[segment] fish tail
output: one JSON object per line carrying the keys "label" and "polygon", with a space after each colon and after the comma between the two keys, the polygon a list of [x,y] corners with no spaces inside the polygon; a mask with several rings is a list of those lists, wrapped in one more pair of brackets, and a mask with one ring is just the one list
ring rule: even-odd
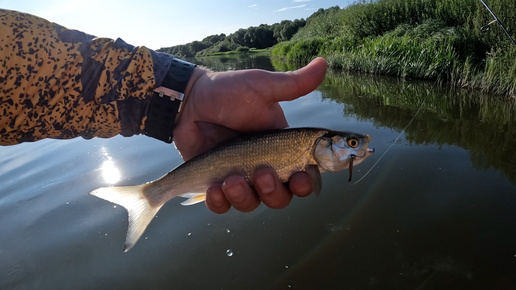
{"label": "fish tail", "polygon": [[134,246],[145,230],[150,222],[154,217],[162,206],[164,204],[152,205],[148,198],[144,195],[144,191],[146,184],[141,185],[114,187],[104,187],[91,191],[90,194],[122,206],[128,211],[128,229],[125,244],[124,252],[128,251]]}

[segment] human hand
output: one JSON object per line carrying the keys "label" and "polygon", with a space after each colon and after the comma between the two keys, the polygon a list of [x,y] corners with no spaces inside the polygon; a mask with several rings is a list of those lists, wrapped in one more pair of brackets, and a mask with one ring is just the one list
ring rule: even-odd
{"label": "human hand", "polygon": [[[318,58],[305,67],[293,72],[271,72],[260,70],[250,70],[223,72],[211,72],[199,68],[195,69],[186,89],[185,95],[187,96],[183,109],[174,129],[174,143],[185,161],[194,157],[218,144],[221,140],[212,140],[195,121],[201,121],[221,125],[242,132],[267,130],[284,128],[288,125],[282,110],[278,102],[292,100],[307,94],[315,89],[323,80],[326,70],[326,63],[324,59]],[[253,178],[254,189],[249,186],[241,176],[229,176],[222,185],[214,185],[208,189],[206,203],[209,209],[218,213],[226,212],[232,205],[237,209],[243,211],[252,211],[259,205],[260,201],[273,208],[281,208],[287,206],[293,195],[306,196],[312,192],[312,183],[307,173],[301,172],[294,174],[290,179],[288,185],[282,184],[273,169],[264,169],[256,171]]]}

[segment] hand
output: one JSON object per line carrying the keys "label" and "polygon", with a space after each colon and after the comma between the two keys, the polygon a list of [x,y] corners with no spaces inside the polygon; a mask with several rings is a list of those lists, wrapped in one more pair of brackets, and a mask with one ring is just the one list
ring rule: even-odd
{"label": "hand", "polygon": [[294,194],[300,197],[308,196],[313,190],[311,179],[306,172],[298,172],[292,175],[287,185],[283,184],[279,179],[273,169],[269,168],[263,168],[256,171],[253,176],[253,184],[255,184],[255,190],[249,186],[243,177],[239,176],[229,176],[222,185],[213,185],[207,191],[206,200],[206,204],[209,209],[216,213],[224,213],[228,211],[232,205],[238,210],[245,212],[251,211],[257,208],[262,200],[268,206],[272,208],[283,208],[289,204]]}
{"label": "hand", "polygon": [[[305,67],[293,72],[271,72],[254,69],[250,70],[223,72],[211,72],[199,68],[195,69],[186,89],[186,97],[184,107],[174,129],[174,143],[185,161],[215,146],[218,142],[209,140],[206,134],[194,121],[202,121],[221,125],[242,132],[285,128],[289,125],[278,102],[292,100],[305,95],[316,89],[323,79],[326,71],[326,63],[324,59],[318,58]],[[254,175],[254,182],[257,193],[239,176],[231,176],[226,179],[223,185],[214,185],[208,189],[206,203],[209,209],[218,213],[226,212],[232,204],[236,209],[243,211],[252,211],[258,206],[261,200],[267,205],[274,208],[285,207],[290,202],[292,195],[305,196],[310,194],[312,190],[311,180],[306,173],[302,172],[294,174],[289,181],[288,186],[282,185],[273,169],[258,170]]]}

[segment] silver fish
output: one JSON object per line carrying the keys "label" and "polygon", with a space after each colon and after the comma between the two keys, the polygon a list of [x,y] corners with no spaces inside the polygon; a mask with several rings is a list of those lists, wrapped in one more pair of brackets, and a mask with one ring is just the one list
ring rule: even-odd
{"label": "silver fish", "polygon": [[90,194],[120,205],[127,209],[129,222],[124,251],[127,251],[133,247],[157,212],[168,201],[178,196],[188,198],[181,205],[189,205],[204,201],[207,188],[214,184],[221,184],[228,176],[235,175],[243,176],[252,186],[252,175],[257,168],[268,167],[274,168],[282,181],[286,182],[293,173],[300,171],[306,171],[311,176],[314,187],[314,191],[318,194],[321,190],[321,177],[320,172],[329,171],[339,171],[357,165],[373,153],[375,149],[367,149],[371,138],[367,135],[316,128],[291,128],[238,136],[205,153],[185,162],[161,178],[151,182],[134,186],[104,187],[91,191]]}

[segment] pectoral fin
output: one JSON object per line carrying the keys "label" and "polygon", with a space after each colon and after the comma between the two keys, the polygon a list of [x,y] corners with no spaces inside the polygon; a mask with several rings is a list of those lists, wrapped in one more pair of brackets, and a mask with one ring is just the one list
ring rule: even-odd
{"label": "pectoral fin", "polygon": [[189,193],[181,195],[181,197],[186,198],[188,199],[182,202],[181,201],[181,205],[186,206],[192,205],[197,203],[202,202],[206,200],[206,194],[204,193]]}
{"label": "pectoral fin", "polygon": [[320,194],[322,187],[322,180],[319,168],[317,165],[308,165],[305,169],[311,178],[315,194],[318,195]]}

